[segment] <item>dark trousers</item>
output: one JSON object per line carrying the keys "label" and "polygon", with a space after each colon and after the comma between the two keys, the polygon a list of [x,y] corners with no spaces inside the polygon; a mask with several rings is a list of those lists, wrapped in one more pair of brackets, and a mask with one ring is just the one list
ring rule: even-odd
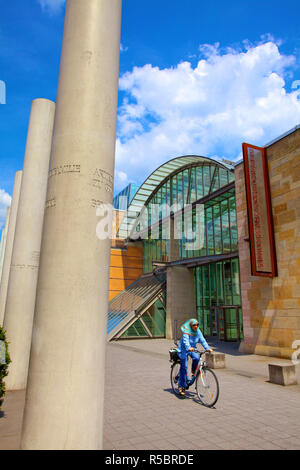
{"label": "dark trousers", "polygon": [[192,359],[192,372],[194,372],[195,371],[199,361],[199,355],[193,352],[189,352],[185,354],[181,353],[180,364],[179,378],[178,383],[179,387],[183,387],[186,388],[187,384],[187,378],[188,374],[187,365],[188,361],[188,357],[189,355]]}

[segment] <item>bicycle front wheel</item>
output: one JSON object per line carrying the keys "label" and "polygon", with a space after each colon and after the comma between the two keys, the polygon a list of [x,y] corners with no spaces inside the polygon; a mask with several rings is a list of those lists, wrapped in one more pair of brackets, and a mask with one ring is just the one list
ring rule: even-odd
{"label": "bicycle front wheel", "polygon": [[177,362],[173,364],[171,368],[171,372],[170,376],[171,384],[173,392],[177,395],[179,395],[178,383],[179,377],[180,363]]}
{"label": "bicycle front wheel", "polygon": [[209,407],[214,406],[217,401],[219,397],[219,385],[218,380],[215,374],[211,369],[207,368],[203,368],[199,373],[196,379],[196,391],[199,399],[204,406]]}

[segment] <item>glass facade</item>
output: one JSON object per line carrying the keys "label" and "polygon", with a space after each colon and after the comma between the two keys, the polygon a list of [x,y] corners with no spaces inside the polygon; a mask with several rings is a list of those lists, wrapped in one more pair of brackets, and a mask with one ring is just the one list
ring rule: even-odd
{"label": "glass facade", "polygon": [[[243,339],[243,334],[238,247],[238,238],[234,176],[231,167],[203,157],[182,157],[167,163],[154,172],[141,187],[132,202],[122,229],[125,233],[130,224],[129,238],[133,240],[140,239],[143,243],[143,272],[146,277],[156,269],[157,264],[171,263],[187,265],[193,273],[197,314],[201,329],[206,336],[218,336],[219,340],[235,341]],[[165,302],[157,301],[125,331],[121,338],[142,337],[164,337],[166,319]]]}
{"label": "glass facade", "polygon": [[[179,171],[172,176],[171,174],[153,194],[146,204],[148,208],[148,226],[156,222],[155,217],[151,220],[151,204],[167,204],[170,206],[176,206],[178,210],[188,204],[191,204],[209,195],[234,181],[234,175],[231,171],[221,168],[214,164],[201,164],[197,165],[193,165],[186,169]],[[160,214],[160,220],[166,216],[162,211]]]}
{"label": "glass facade", "polygon": [[[223,254],[237,251],[238,247],[237,222],[236,217],[236,204],[234,191],[232,190],[215,199],[203,204],[204,208],[202,215],[197,216],[197,206],[192,208],[191,216],[185,216],[184,213],[175,218],[177,226],[177,233],[180,233],[181,226],[182,239],[178,239],[178,259],[192,258],[206,256]],[[193,249],[190,248],[191,239],[187,238],[187,234],[192,233],[196,234],[197,232],[201,231],[201,235],[199,239],[201,243]],[[199,231],[199,222],[203,224],[203,228]]]}
{"label": "glass facade", "polygon": [[148,239],[144,240],[143,261],[143,272],[146,273],[152,272],[154,267],[152,263],[159,262],[168,262],[169,240],[167,239],[163,239],[162,234],[162,228],[161,224],[158,228],[159,233],[154,239],[152,238],[153,230],[150,234]]}
{"label": "glass facade", "polygon": [[[169,256],[170,242],[166,234],[170,234],[170,215],[164,206],[169,205],[174,215],[174,237],[177,241],[175,250],[172,254],[172,261],[177,260],[197,259],[200,265],[193,268],[194,274],[194,282],[198,320],[205,335],[212,336],[216,335],[222,340],[234,341],[243,339],[242,317],[238,252],[238,236],[236,210],[235,187],[229,184],[234,182],[234,174],[230,171],[215,164],[202,163],[198,165],[192,164],[185,168],[170,175],[157,189],[147,203],[148,233],[148,238],[143,240],[144,248],[144,261],[143,268],[145,273],[152,272],[156,264],[170,261]],[[201,258],[221,256],[223,261],[201,264]],[[162,206],[158,211],[157,206]]]}
{"label": "glass facade", "polygon": [[144,246],[144,261],[143,265],[145,273],[153,271],[153,262],[169,262],[169,257],[170,211],[175,212],[175,237],[178,241],[178,248],[177,259],[182,259],[229,253],[237,251],[238,243],[235,192],[234,187],[222,194],[213,197],[214,193],[234,181],[234,175],[229,171],[212,164],[200,164],[199,166],[193,165],[169,177],[156,191],[146,205],[148,222],[148,238],[143,240]]}

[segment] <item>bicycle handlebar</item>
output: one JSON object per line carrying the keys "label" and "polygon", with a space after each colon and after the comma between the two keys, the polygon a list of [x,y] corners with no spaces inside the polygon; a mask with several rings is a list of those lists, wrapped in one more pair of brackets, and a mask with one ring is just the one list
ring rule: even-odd
{"label": "bicycle handlebar", "polygon": [[200,357],[201,356],[206,353],[210,354],[212,353],[208,350],[202,351],[200,351],[196,348],[195,347],[194,351],[191,352],[195,352],[199,353]]}
{"label": "bicycle handlebar", "polygon": [[[212,353],[208,350],[202,351],[200,351],[196,348],[193,349],[195,350],[191,352],[195,352],[199,353],[200,356],[206,353],[210,354]],[[175,341],[174,340],[174,344],[177,346],[178,346],[178,342],[177,341],[177,345]]]}

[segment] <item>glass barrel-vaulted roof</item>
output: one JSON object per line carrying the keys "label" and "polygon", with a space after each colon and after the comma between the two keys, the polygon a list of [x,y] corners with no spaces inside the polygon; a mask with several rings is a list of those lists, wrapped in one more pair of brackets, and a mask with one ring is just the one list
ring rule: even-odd
{"label": "glass barrel-vaulted roof", "polygon": [[156,169],[145,181],[141,186],[133,198],[126,214],[124,217],[118,233],[118,237],[126,239],[129,235],[133,224],[151,195],[155,190],[168,176],[184,167],[193,164],[213,164],[221,167],[227,170],[233,170],[232,166],[207,157],[191,155],[189,156],[183,156],[175,158],[165,163]]}

